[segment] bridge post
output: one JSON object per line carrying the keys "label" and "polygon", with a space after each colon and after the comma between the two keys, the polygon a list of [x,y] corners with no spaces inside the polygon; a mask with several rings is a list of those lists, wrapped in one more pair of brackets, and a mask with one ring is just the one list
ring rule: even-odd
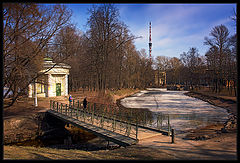
{"label": "bridge post", "polygon": [[99,117],[98,113],[99,114],[100,113],[96,111],[96,125],[100,124],[98,123]]}
{"label": "bridge post", "polygon": [[75,106],[72,107],[73,113],[76,113],[76,111],[74,107]]}
{"label": "bridge post", "polygon": [[70,113],[70,110],[71,104],[70,102],[68,106],[67,115],[71,114]]}
{"label": "bridge post", "polygon": [[57,101],[57,106],[56,110],[58,113],[58,103]]}
{"label": "bridge post", "polygon": [[172,135],[171,133],[172,141],[171,143],[175,143],[174,139],[175,135],[174,129],[171,129]]}
{"label": "bridge post", "polygon": [[159,114],[157,112],[157,127],[159,130]]}
{"label": "bridge post", "polygon": [[52,109],[53,111],[55,106],[53,105],[55,105],[55,101],[52,101]]}
{"label": "bridge post", "polygon": [[113,124],[112,122],[113,133],[115,130],[116,122],[116,118],[114,114],[113,116]]}
{"label": "bridge post", "polygon": [[79,109],[79,99],[78,102],[78,106],[77,106]]}
{"label": "bridge post", "polygon": [[131,126],[132,122],[132,118],[130,116],[129,123],[129,134],[128,135],[132,134],[131,133],[132,125]]}
{"label": "bridge post", "polygon": [[62,113],[62,108],[63,104],[61,102],[61,115]]}
{"label": "bridge post", "polygon": [[67,116],[67,104],[65,104],[65,113]]}
{"label": "bridge post", "polygon": [[[78,120],[78,115],[79,109],[77,106],[76,117]],[[79,104],[79,101],[78,102]]]}
{"label": "bridge post", "polygon": [[96,110],[96,103],[94,103],[94,110]]}
{"label": "bridge post", "polygon": [[169,113],[168,115],[168,134],[170,137],[170,124],[169,117]]}
{"label": "bridge post", "polygon": [[138,119],[136,117],[136,140],[138,140]]}
{"label": "bridge post", "polygon": [[103,112],[102,115],[100,118],[100,126],[103,127]]}
{"label": "bridge post", "polygon": [[73,98],[73,108],[74,106],[75,100]]}
{"label": "bridge post", "polygon": [[92,112],[92,124],[94,124],[94,107],[92,106],[93,107]]}
{"label": "bridge post", "polygon": [[52,110],[54,110],[55,101],[52,101]]}
{"label": "bridge post", "polygon": [[85,123],[85,112],[86,112],[84,108],[83,111],[83,117]]}
{"label": "bridge post", "polygon": [[52,100],[50,100],[50,109],[53,109],[51,108],[52,106]]}
{"label": "bridge post", "polygon": [[128,137],[129,135],[129,117],[127,117],[126,124],[126,133]]}
{"label": "bridge post", "polygon": [[119,112],[119,116],[120,124],[119,122],[120,132],[122,131],[121,127],[122,129],[122,120],[123,122],[122,116],[122,112]]}
{"label": "bridge post", "polygon": [[70,112],[69,109],[71,105],[69,102],[69,105],[67,107],[67,114],[68,116]]}
{"label": "bridge post", "polygon": [[90,108],[90,103],[89,102],[86,108],[88,113],[89,112],[90,114],[91,106]]}
{"label": "bridge post", "polygon": [[106,104],[105,109],[106,107],[105,112],[105,117],[107,118],[106,121],[108,124],[109,122],[109,116],[110,118],[109,113],[109,106],[108,108]]}

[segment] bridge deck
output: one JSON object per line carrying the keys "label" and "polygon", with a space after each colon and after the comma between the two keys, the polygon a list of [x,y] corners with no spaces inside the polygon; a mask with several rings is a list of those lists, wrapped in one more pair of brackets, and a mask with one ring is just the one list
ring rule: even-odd
{"label": "bridge deck", "polygon": [[[63,104],[55,101],[50,101],[50,110],[47,111],[54,116],[60,119],[92,133],[109,141],[111,141],[122,146],[126,146],[130,145],[135,144],[140,140],[148,138],[162,134],[170,136],[170,130],[169,115],[167,121],[168,127],[168,131],[162,129],[163,120],[167,117],[162,115],[157,115],[157,122],[153,124],[158,126],[157,128],[153,128],[150,126],[146,126],[146,115],[144,114],[141,116],[145,117],[145,123],[141,124],[138,119],[138,114],[134,114],[135,118],[132,116],[132,112],[128,113],[117,110],[117,113],[115,112],[116,110],[111,110],[107,107],[101,108],[103,106],[99,106],[103,111],[99,111],[96,107],[96,104],[90,105],[89,103],[88,108],[84,109],[79,105],[79,101],[77,107],[73,105],[67,105],[66,103],[63,108]],[[160,125],[161,129],[159,129]]]}
{"label": "bridge deck", "polygon": [[61,119],[78,127],[88,131],[107,140],[111,141],[119,145],[123,146],[127,146],[138,143],[137,142],[137,140],[130,137],[125,136],[108,130],[101,128],[98,127],[84,122],[78,120],[65,115],[57,112],[53,110],[48,110],[48,113],[50,113],[54,116]]}

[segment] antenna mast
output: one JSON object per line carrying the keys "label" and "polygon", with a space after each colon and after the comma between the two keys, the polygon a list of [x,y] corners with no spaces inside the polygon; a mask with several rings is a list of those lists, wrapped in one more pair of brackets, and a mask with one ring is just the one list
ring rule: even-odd
{"label": "antenna mast", "polygon": [[149,57],[151,62],[152,59],[151,54],[152,50],[152,46],[151,35],[151,23],[150,21],[149,32]]}

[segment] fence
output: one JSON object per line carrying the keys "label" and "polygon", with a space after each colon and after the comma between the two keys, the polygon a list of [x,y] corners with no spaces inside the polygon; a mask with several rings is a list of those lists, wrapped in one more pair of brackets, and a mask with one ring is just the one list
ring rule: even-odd
{"label": "fence", "polygon": [[91,124],[100,128],[112,131],[113,132],[121,134],[135,139],[138,140],[138,126],[137,121],[133,122],[131,117],[127,116],[123,117],[122,115],[120,118],[113,112],[110,112],[107,107],[108,106],[101,105],[98,108],[96,103],[88,103],[87,108],[84,109],[82,103],[79,103],[79,101],[76,103],[73,102],[72,105],[69,105],[54,101],[50,100],[50,109],[53,110],[57,111],[59,113],[66,115],[70,117],[86,123]]}
{"label": "fence", "polygon": [[50,109],[54,110],[62,114],[66,115],[83,122],[88,123],[101,128],[133,138],[138,140],[138,126],[142,127],[151,128],[157,130],[162,130],[166,131],[170,136],[171,129],[170,120],[169,116],[161,113],[155,113],[148,111],[144,111],[140,109],[131,109],[121,108],[116,106],[110,105],[106,105],[94,103],[88,103],[87,108],[84,109],[82,102],[73,100],[73,102],[69,105],[50,100]]}

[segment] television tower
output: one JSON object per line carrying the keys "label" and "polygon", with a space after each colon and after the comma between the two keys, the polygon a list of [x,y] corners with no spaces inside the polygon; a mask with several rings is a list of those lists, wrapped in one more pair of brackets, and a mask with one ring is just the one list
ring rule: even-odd
{"label": "television tower", "polygon": [[152,59],[151,54],[152,50],[152,46],[151,35],[151,23],[150,21],[149,32],[149,57],[151,62]]}

